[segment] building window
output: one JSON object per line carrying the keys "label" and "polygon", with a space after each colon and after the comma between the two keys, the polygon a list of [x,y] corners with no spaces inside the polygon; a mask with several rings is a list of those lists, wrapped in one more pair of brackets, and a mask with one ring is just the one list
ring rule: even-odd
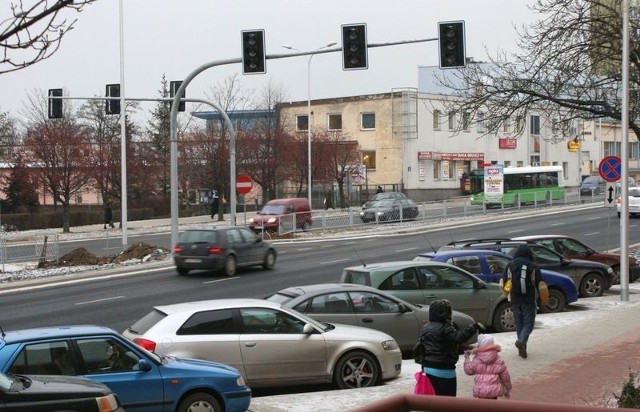
{"label": "building window", "polygon": [[504,167],[510,167],[511,165],[511,161],[504,161]]}
{"label": "building window", "polygon": [[505,119],[502,125],[502,131],[505,133],[509,133],[510,131],[510,121],[509,119]]}
{"label": "building window", "polygon": [[296,131],[308,131],[309,125],[309,119],[308,115],[296,115]]}
{"label": "building window", "polygon": [[455,115],[455,111],[454,113],[453,111],[448,113],[448,129],[450,130],[454,130],[456,126]]}
{"label": "building window", "polygon": [[433,112],[433,129],[435,130],[439,130],[440,128],[440,110],[436,109]]}
{"label": "building window", "polygon": [[364,167],[368,170],[376,169],[376,152],[374,151],[362,151],[363,161]]}
{"label": "building window", "polygon": [[463,129],[465,131],[469,131],[471,121],[471,117],[469,112],[464,112],[462,118],[463,125],[462,123]]}
{"label": "building window", "polygon": [[486,127],[484,117],[484,113],[482,112],[478,112],[477,115],[478,119],[477,120],[477,132],[480,133],[485,133],[486,131]]}
{"label": "building window", "polygon": [[433,161],[433,174],[434,180],[440,180],[440,172],[441,162],[439,161]]}
{"label": "building window", "polygon": [[328,129],[331,130],[342,130],[342,115],[340,114],[329,114],[328,117]]}
{"label": "building window", "polygon": [[517,161],[517,167],[523,167],[524,165],[523,161]]}
{"label": "building window", "polygon": [[568,177],[569,171],[568,173],[569,168],[569,164],[568,162],[564,162],[562,163],[563,173],[563,179],[566,180],[568,179]]}
{"label": "building window", "polygon": [[361,116],[361,129],[364,130],[375,130],[376,126],[376,122],[375,113],[362,113]]}
{"label": "building window", "polygon": [[540,116],[536,115],[532,115],[531,117],[530,115],[530,133],[533,135],[540,135]]}

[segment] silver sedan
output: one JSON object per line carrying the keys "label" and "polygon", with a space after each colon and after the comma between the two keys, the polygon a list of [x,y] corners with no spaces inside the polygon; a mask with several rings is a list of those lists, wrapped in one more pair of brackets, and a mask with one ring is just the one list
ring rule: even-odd
{"label": "silver sedan", "polygon": [[123,335],[141,346],[158,354],[216,361],[239,369],[249,387],[262,387],[306,384],[333,383],[342,389],[372,386],[400,375],[402,362],[400,349],[392,337],[376,330],[347,325],[320,323],[280,304],[259,299],[220,299],[158,306],[126,330]]}

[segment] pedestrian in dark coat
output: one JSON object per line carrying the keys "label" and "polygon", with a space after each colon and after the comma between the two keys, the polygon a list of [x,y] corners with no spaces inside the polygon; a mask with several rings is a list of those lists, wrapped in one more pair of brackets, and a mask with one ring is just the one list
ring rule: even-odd
{"label": "pedestrian in dark coat", "polygon": [[423,329],[420,336],[425,352],[425,356],[422,363],[423,371],[429,378],[434,388],[436,395],[451,396],[456,396],[457,390],[456,366],[461,350],[461,344],[470,339],[477,332],[485,329],[481,323],[474,323],[461,330],[454,325],[452,319],[452,305],[446,298],[432,302],[429,306],[429,321]]}
{"label": "pedestrian in dark coat", "polygon": [[511,279],[511,288],[509,294],[514,317],[517,339],[515,343],[520,357],[527,358],[527,344],[529,336],[533,330],[534,326],[537,308],[537,292],[540,284],[543,280],[540,269],[533,261],[534,257],[532,251],[526,244],[521,244],[515,252],[514,259],[510,261],[505,270],[500,281],[501,286],[505,285]]}
{"label": "pedestrian in dark coat", "polygon": [[213,190],[211,196],[210,201],[210,205],[211,219],[214,219],[214,216],[218,213],[219,209],[219,198],[218,194],[216,190]]}
{"label": "pedestrian in dark coat", "polygon": [[108,224],[111,228],[115,227],[113,223],[113,214],[111,204],[111,202],[107,202],[104,209],[104,224],[103,228],[106,229]]}

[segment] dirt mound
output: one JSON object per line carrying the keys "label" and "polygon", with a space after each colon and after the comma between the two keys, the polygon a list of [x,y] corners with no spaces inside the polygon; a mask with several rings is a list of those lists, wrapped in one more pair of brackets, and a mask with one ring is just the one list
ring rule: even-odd
{"label": "dirt mound", "polygon": [[57,261],[49,261],[39,265],[41,267],[70,266],[98,265],[110,263],[114,263],[118,264],[127,261],[137,260],[142,260],[148,257],[151,259],[159,259],[168,255],[168,249],[149,245],[145,243],[136,243],[123,252],[115,256],[105,257],[93,254],[83,247],[75,249],[64,255]]}

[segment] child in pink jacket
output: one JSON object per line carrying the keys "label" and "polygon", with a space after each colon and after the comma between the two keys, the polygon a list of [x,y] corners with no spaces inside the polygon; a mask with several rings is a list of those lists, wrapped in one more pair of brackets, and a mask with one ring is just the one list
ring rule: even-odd
{"label": "child in pink jacket", "polygon": [[465,351],[464,370],[467,375],[475,375],[474,379],[473,396],[477,398],[496,399],[501,396],[509,398],[512,386],[509,372],[504,361],[499,355],[501,347],[494,343],[493,337],[487,334],[480,334],[478,337],[478,346],[471,351]]}

